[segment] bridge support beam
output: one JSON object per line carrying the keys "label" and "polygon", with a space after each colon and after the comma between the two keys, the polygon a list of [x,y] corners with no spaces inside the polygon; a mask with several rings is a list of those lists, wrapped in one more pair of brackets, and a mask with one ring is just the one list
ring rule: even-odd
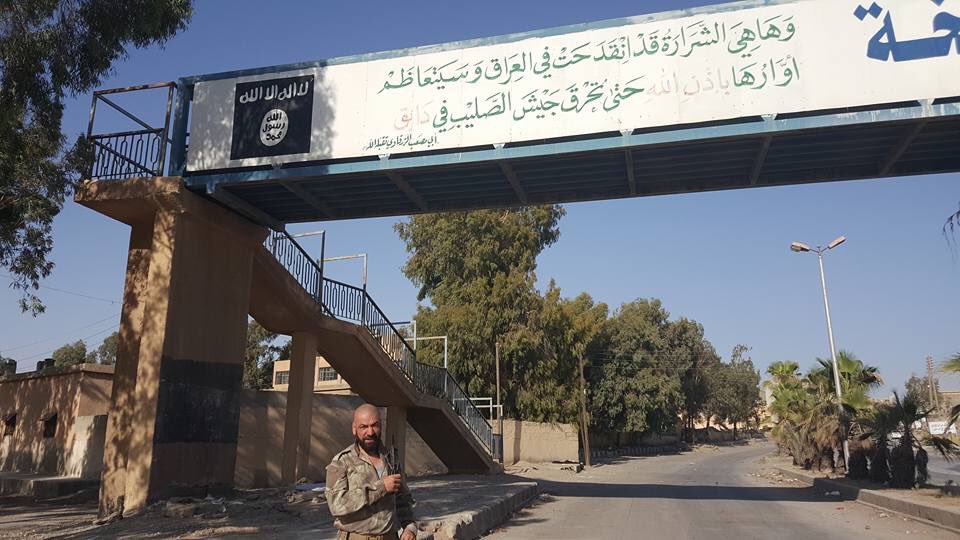
{"label": "bridge support beam", "polygon": [[239,405],[253,257],[265,237],[265,230],[184,190],[180,178],[153,178],[83,184],[77,191],[76,201],[132,226],[115,381],[112,392],[100,496],[100,516],[135,513],[159,498],[185,493],[202,494],[231,488],[233,480],[239,418]]}
{"label": "bridge support beam", "polygon": [[516,195],[519,202],[524,205],[528,204],[528,197],[519,180],[512,166],[508,163],[500,160],[499,165],[507,180]]}
{"label": "bridge support beam", "polygon": [[429,206],[423,198],[407,180],[399,173],[393,171],[389,171],[385,174],[394,184],[399,190],[403,192],[412,203],[421,211],[425,212],[429,211]]}
{"label": "bridge support beam", "polygon": [[307,474],[309,462],[314,382],[316,369],[317,339],[315,333],[299,332],[292,335],[290,367],[285,414],[281,476],[283,484],[292,485]]}

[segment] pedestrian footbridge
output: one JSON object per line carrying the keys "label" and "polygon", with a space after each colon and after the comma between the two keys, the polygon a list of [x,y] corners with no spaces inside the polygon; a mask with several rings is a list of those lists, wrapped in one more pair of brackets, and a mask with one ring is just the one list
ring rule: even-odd
{"label": "pedestrian footbridge", "polygon": [[[206,487],[230,479],[223,471],[204,476],[186,456],[200,447],[209,464],[235,447],[234,394],[241,375],[229,363],[242,356],[243,326],[249,313],[270,330],[291,334],[304,363],[319,350],[361,396],[374,403],[396,408],[452,470],[491,470],[492,430],[447,370],[417,362],[414,351],[364,290],[329,279],[284,230],[289,223],[506,207],[916,175],[960,171],[960,19],[955,2],[910,0],[748,0],[739,2],[410,49],[180,78],[175,82],[95,92],[88,136],[95,149],[88,182],[78,192],[77,201],[132,225],[119,357],[100,511],[131,501],[141,504],[192,469]],[[146,122],[119,103],[124,92],[166,91],[166,113],[159,124]],[[96,107],[111,107],[133,128],[101,128]],[[165,424],[157,411],[174,411],[181,424]],[[146,436],[129,427],[136,418],[149,428]]]}

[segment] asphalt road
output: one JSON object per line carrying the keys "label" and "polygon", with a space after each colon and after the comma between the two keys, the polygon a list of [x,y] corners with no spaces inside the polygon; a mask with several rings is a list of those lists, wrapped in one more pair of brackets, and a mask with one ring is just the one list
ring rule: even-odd
{"label": "asphalt road", "polygon": [[905,537],[956,539],[956,534],[850,501],[842,501],[807,488],[775,483],[768,479],[753,475],[764,469],[759,459],[771,452],[772,446],[764,444],[693,452],[672,456],[620,458],[576,475],[559,471],[535,471],[549,497],[518,515],[491,536],[497,539],[747,539],[838,539],[861,538],[901,539]]}
{"label": "asphalt road", "polygon": [[942,485],[951,479],[954,484],[960,485],[960,460],[946,461],[934,448],[926,448],[929,456],[928,469],[931,484]]}

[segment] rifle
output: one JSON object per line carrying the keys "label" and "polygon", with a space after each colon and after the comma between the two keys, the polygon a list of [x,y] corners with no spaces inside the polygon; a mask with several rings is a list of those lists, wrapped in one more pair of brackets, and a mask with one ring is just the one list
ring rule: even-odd
{"label": "rifle", "polygon": [[391,475],[396,474],[401,474],[403,469],[398,450],[396,447],[391,447],[389,451],[383,456],[384,461],[387,468],[387,473]]}

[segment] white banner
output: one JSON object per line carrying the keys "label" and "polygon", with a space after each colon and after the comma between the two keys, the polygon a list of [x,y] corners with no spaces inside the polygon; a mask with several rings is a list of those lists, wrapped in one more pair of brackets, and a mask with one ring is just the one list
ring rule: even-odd
{"label": "white banner", "polygon": [[525,39],[503,43],[261,75],[197,82],[193,99],[188,164],[191,171],[460,148],[711,121],[758,115],[831,109],[960,95],[960,0],[883,0],[883,6],[868,0],[802,0],[796,2]]}

